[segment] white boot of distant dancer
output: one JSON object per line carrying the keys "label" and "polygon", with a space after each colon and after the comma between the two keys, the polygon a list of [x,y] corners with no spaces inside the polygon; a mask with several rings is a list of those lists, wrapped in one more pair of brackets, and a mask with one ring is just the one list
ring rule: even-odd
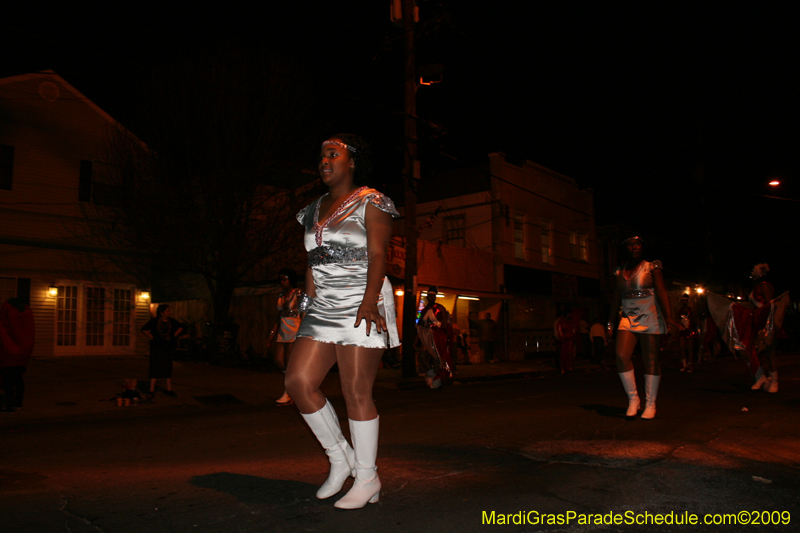
{"label": "white boot of distant dancer", "polygon": [[368,421],[359,421],[349,420],[352,441],[355,452],[355,481],[349,492],[342,498],[335,503],[335,507],[345,509],[356,509],[364,507],[368,503],[376,503],[379,499],[381,483],[378,477],[376,463],[379,429],[379,417]]}
{"label": "white boot of distant dancer", "polygon": [[626,416],[631,417],[636,415],[640,406],[640,401],[635,379],[634,370],[632,370],[625,372],[619,374],[624,389],[628,397],[629,403]]}
{"label": "white boot of distant dancer", "polygon": [[645,409],[641,416],[642,419],[651,419],[655,418],[656,412],[656,399],[660,382],[661,376],[645,374],[646,400]]}
{"label": "white boot of distant dancer", "polygon": [[761,389],[764,384],[767,380],[767,376],[765,374],[764,368],[761,366],[759,366],[755,374],[754,379],[755,377],[755,382],[751,388],[751,390],[757,390]]}
{"label": "white boot of distant dancer", "polygon": [[762,387],[764,391],[771,393],[778,393],[778,371],[769,372],[769,378],[766,379]]}
{"label": "white boot of distant dancer", "polygon": [[347,478],[354,474],[354,452],[347,442],[343,435],[334,408],[328,400],[320,411],[309,414],[301,414],[325,450],[331,465],[329,475],[326,481],[318,490],[316,494],[317,498],[322,499],[328,498],[340,492]]}

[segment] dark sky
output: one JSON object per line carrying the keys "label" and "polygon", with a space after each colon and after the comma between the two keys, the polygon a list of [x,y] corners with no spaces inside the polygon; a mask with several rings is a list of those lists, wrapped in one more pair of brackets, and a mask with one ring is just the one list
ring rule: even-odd
{"label": "dark sky", "polygon": [[[529,159],[576,179],[580,186],[595,189],[598,224],[625,223],[654,238],[666,264],[679,265],[674,275],[702,277],[706,225],[714,250],[715,274],[745,277],[753,263],[766,261],[787,272],[795,243],[784,236],[797,234],[796,202],[766,198],[762,194],[800,199],[799,180],[798,42],[791,12],[762,7],[678,8],[669,3],[583,7],[564,2],[548,4],[499,0],[477,4],[445,0],[421,2],[417,64],[443,63],[443,83],[418,89],[423,180],[431,170],[485,161],[488,151],[503,151],[513,160]],[[139,5],[91,7],[82,2],[6,9],[0,25],[3,76],[51,68],[125,124],[139,78],[173,50],[199,43],[233,40],[283,53],[314,73],[320,112],[333,131],[349,130],[369,136],[380,149],[385,175],[400,179],[402,150],[402,36],[388,20],[389,2],[368,0],[349,2],[305,2],[299,7],[267,5],[263,11],[247,11],[235,6],[203,11],[164,6],[142,10]],[[784,180],[781,188],[768,191],[764,183],[772,176]]]}

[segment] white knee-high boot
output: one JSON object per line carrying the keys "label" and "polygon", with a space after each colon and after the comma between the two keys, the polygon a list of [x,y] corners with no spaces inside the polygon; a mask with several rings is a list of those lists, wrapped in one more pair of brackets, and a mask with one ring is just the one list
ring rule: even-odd
{"label": "white knee-high boot", "polygon": [[654,419],[656,412],[656,399],[661,377],[660,375],[651,375],[645,374],[646,400],[645,409],[641,416],[642,419]]}
{"label": "white knee-high boot", "polygon": [[765,380],[762,386],[763,390],[772,393],[778,393],[778,371],[769,371],[769,378]]}
{"label": "white knee-high boot", "polygon": [[755,378],[755,382],[751,389],[752,390],[757,390],[761,389],[764,384],[767,380],[767,376],[765,374],[764,368],[761,366],[759,366],[756,373],[754,377]]}
{"label": "white knee-high boot", "polygon": [[355,480],[353,485],[346,495],[335,503],[335,507],[345,509],[356,509],[364,507],[368,503],[376,503],[379,499],[381,484],[377,472],[376,462],[379,430],[379,417],[368,421],[359,421],[349,420],[352,441],[355,452]]}
{"label": "white knee-high boot", "polygon": [[335,410],[327,399],[324,407],[319,411],[309,414],[301,414],[325,450],[331,465],[328,477],[324,484],[320,487],[316,494],[317,498],[322,499],[329,498],[339,492],[347,478],[353,475],[355,462],[353,449],[348,444],[342,433]]}
{"label": "white knee-high boot", "polygon": [[633,369],[629,371],[620,373],[619,374],[624,389],[628,397],[629,401],[628,410],[627,408],[626,416],[631,417],[636,415],[640,406],[640,401],[636,384],[634,371]]}

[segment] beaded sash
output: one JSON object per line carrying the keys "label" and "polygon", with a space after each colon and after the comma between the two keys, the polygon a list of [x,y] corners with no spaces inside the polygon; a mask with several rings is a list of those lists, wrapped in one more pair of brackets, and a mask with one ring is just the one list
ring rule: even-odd
{"label": "beaded sash", "polygon": [[368,250],[366,247],[362,248],[355,248],[335,246],[319,246],[308,252],[308,266],[313,267],[335,263],[360,262],[368,262]]}
{"label": "beaded sash", "polygon": [[652,288],[645,288],[647,289],[631,290],[626,290],[621,292],[621,299],[636,299],[643,298],[654,295],[656,291]]}

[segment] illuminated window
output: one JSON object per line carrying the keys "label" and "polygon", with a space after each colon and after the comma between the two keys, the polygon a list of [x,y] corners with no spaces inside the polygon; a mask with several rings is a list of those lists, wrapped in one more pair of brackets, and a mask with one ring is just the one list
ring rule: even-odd
{"label": "illuminated window", "polygon": [[86,290],[86,300],[85,304],[86,310],[86,346],[104,346],[105,320],[105,288],[89,287]]}
{"label": "illuminated window", "polygon": [[552,264],[552,223],[548,221],[541,221],[541,245],[542,261],[543,263]]}
{"label": "illuminated window", "polygon": [[76,346],[77,341],[78,307],[78,286],[59,286],[57,300],[57,327],[56,342],[57,346]]}
{"label": "illuminated window", "polygon": [[587,248],[587,238],[585,234],[570,231],[569,235],[570,249],[570,257],[573,259],[583,261],[588,261]]}
{"label": "illuminated window", "polygon": [[112,346],[130,346],[131,333],[132,311],[133,307],[132,298],[132,291],[127,289],[113,289],[113,327]]}

